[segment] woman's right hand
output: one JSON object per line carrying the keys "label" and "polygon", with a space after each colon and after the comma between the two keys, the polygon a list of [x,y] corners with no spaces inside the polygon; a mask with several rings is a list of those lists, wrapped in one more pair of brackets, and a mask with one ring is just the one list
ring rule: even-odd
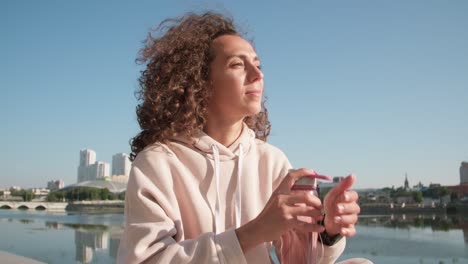
{"label": "woman's right hand", "polygon": [[[245,252],[261,243],[275,240],[291,229],[306,233],[311,232],[321,232],[325,229],[321,225],[306,223],[297,219],[297,216],[306,216],[313,217],[317,222],[322,220],[322,204],[319,198],[306,192],[291,193],[291,188],[297,179],[303,176],[316,174],[313,170],[305,169],[300,169],[296,170],[290,170],[278,187],[273,193],[263,210],[256,218],[237,229],[236,232],[240,244],[244,252]],[[297,204],[303,204],[306,206],[297,206]]]}

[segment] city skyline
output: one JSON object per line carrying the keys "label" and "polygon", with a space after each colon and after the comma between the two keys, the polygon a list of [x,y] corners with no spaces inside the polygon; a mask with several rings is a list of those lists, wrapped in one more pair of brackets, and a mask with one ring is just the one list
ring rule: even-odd
{"label": "city skyline", "polygon": [[[128,158],[128,154],[124,153],[117,153],[112,156],[112,172],[105,176],[124,175],[128,177],[130,172],[130,167],[127,166],[132,164]],[[439,182],[423,182],[420,180],[411,180],[411,176],[408,180],[408,173],[404,172],[404,177],[402,177],[403,181],[387,186],[380,186],[378,187],[372,186],[361,188],[361,190],[366,189],[378,189],[390,187],[399,188],[399,187],[413,189],[417,186],[429,186],[432,184],[440,184]],[[79,167],[84,164],[89,164],[85,166],[87,166],[103,162],[96,160],[96,152],[91,149],[87,148],[85,149],[81,149],[80,152]],[[459,168],[458,183],[454,184],[442,184],[442,186],[454,186],[464,184],[468,184],[468,161],[462,161]],[[59,188],[65,187],[64,181],[60,180],[48,180],[46,186],[47,189],[51,183],[57,182],[61,182]],[[114,167],[114,161],[122,156],[129,163],[123,162],[126,164],[121,164],[121,161],[117,161],[118,166]],[[330,175],[334,180],[343,179],[345,176],[335,175]],[[82,158],[85,151],[91,151],[91,158],[87,159],[89,155],[85,155],[87,158],[85,159]],[[16,185],[6,187],[0,186],[0,190],[9,188],[14,187],[18,187],[23,188],[22,186]],[[44,188],[44,186],[33,186],[29,188]],[[81,181],[77,180],[76,182],[67,184],[66,185],[72,185]],[[93,180],[97,180],[104,177],[98,177]],[[83,160],[89,161],[83,164]],[[77,178],[79,179],[79,169]],[[124,174],[117,174],[121,172],[124,172]]]}
{"label": "city skyline", "polygon": [[134,109],[138,102],[134,95],[138,87],[138,77],[143,66],[134,62],[149,30],[167,18],[179,16],[188,11],[212,10],[232,15],[242,32],[247,31],[246,38],[252,39],[262,64],[265,80],[266,104],[272,126],[269,142],[283,150],[295,168],[306,167],[331,176],[357,175],[356,188],[378,188],[401,184],[406,172],[411,182],[434,183],[457,185],[460,179],[459,170],[462,161],[468,161],[468,74],[468,1],[395,1],[380,3],[368,0],[334,3],[314,1],[301,1],[289,4],[242,1],[173,1],[164,5],[149,0],[136,3],[115,0],[112,5],[102,2],[61,2],[47,0],[43,1],[0,1],[0,28],[5,36],[0,48],[0,85],[4,94],[0,108],[3,123],[0,138],[4,150],[0,154],[0,189],[18,185],[26,188],[41,186],[53,179],[61,179],[68,183],[76,182],[77,161],[76,150],[92,145],[102,159],[111,161],[114,153],[131,152],[129,142],[139,131]]}
{"label": "city skyline", "polygon": [[108,162],[97,160],[97,153],[91,149],[88,148],[80,150],[78,171],[77,172],[77,178],[76,183],[87,181],[93,181],[109,177],[111,180],[111,176],[124,176],[128,179],[130,171],[131,163],[129,159],[129,155],[125,153],[117,153],[112,156],[112,161],[111,166]]}

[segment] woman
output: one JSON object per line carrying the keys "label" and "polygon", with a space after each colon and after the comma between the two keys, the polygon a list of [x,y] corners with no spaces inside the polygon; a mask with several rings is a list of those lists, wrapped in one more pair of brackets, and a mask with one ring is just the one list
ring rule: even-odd
{"label": "woman", "polygon": [[[345,240],[339,237],[354,235],[359,207],[356,203],[358,193],[346,190],[354,183],[354,176],[349,176],[328,194],[323,205],[318,198],[307,194],[292,194],[290,190],[295,181],[305,175],[315,174],[313,170],[302,169],[292,170],[287,158],[280,150],[265,142],[271,129],[263,100],[263,74],[260,68],[260,61],[251,44],[238,34],[231,20],[213,12],[201,15],[189,14],[179,19],[166,20],[158,27],[163,33],[158,39],[150,35],[139,59],[147,65],[140,78],[140,104],[137,108],[138,120],[142,130],[132,141],[132,152],[133,165],[127,189],[125,211],[126,227],[120,244],[118,263],[269,263],[271,242],[275,241],[281,259],[289,252],[280,253],[281,241],[294,241],[287,235],[293,230],[300,235],[319,231],[328,241],[320,251],[322,263],[333,263],[339,256],[345,247]],[[324,224],[308,224],[297,220],[297,216],[310,216]],[[300,202],[307,206],[294,206]],[[322,209],[326,213],[323,220]]]}

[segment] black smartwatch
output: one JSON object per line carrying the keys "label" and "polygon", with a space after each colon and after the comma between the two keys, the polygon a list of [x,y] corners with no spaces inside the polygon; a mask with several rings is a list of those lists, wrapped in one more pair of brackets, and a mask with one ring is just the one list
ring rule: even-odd
{"label": "black smartwatch", "polygon": [[336,234],[338,235],[331,236],[325,231],[323,231],[323,232],[319,234],[318,239],[322,244],[328,246],[332,246],[338,242],[343,236],[340,234]]}
{"label": "black smartwatch", "polygon": [[[332,246],[338,242],[343,236],[341,234],[333,235],[335,236],[331,236],[326,231],[321,232],[318,237],[318,241],[327,246]],[[321,222],[320,223],[323,227],[324,225],[325,215],[323,215],[323,218]]]}

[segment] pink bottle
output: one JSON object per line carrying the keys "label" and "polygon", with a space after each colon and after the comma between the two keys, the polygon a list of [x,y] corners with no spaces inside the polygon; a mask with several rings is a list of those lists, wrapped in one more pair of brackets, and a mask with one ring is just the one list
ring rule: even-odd
{"label": "pink bottle", "polygon": [[[315,264],[319,262],[319,252],[317,248],[317,243],[318,233],[314,232],[310,233],[305,236],[302,236],[294,231],[291,230],[288,235],[283,237],[282,259],[282,263],[294,263]],[[332,181],[332,178],[324,175],[315,174],[304,176],[297,180],[291,189],[291,192],[308,192],[313,195],[318,196],[317,189],[317,180]],[[314,218],[305,216],[299,216],[298,220],[308,223],[314,223],[316,222]],[[298,206],[305,206],[305,204],[295,204]]]}

